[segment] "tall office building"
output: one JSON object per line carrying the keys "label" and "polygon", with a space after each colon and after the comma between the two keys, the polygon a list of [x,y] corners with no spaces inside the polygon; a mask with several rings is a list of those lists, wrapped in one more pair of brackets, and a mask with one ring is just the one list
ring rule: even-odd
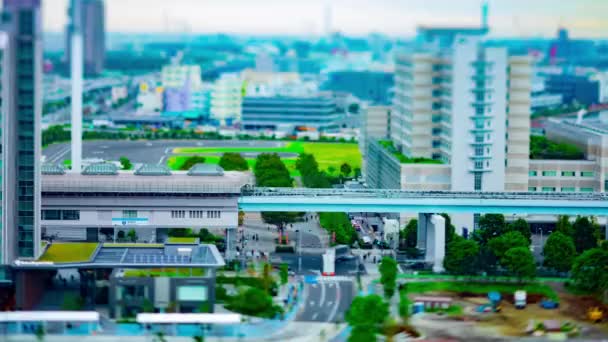
{"label": "tall office building", "polygon": [[71,0],[68,14],[70,21],[66,29],[66,45],[65,58],[69,66],[71,59],[71,46],[72,42],[71,37],[74,30],[79,27],[83,36],[84,68],[85,75],[90,76],[94,76],[99,74],[103,71],[105,56],[105,9],[103,0]]}
{"label": "tall office building", "polygon": [[40,0],[4,0],[4,11],[0,28],[1,108],[1,153],[0,158],[2,191],[0,264],[8,265],[18,258],[32,258],[38,256],[40,245],[39,217],[40,211],[40,171],[39,164],[41,149],[40,135],[42,66],[42,42]]}

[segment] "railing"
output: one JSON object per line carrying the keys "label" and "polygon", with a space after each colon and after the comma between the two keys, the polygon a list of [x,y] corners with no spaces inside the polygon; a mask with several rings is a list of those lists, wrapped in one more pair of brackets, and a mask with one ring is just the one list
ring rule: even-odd
{"label": "railing", "polygon": [[296,196],[309,197],[336,197],[359,198],[402,198],[406,199],[419,198],[456,199],[477,199],[534,200],[542,201],[549,200],[582,201],[608,201],[608,194],[600,193],[549,193],[527,192],[473,192],[451,191],[410,191],[375,189],[315,189],[293,188],[266,188],[260,187],[244,186],[241,191],[241,197],[262,197],[266,196],[279,197],[292,197]]}

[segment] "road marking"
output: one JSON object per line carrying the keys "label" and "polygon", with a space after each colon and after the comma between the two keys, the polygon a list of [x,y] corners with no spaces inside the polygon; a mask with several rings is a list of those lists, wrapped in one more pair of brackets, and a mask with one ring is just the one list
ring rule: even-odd
{"label": "road marking", "polygon": [[313,301],[311,301],[309,302],[310,306],[314,306],[315,304],[315,302]]}
{"label": "road marking", "polygon": [[162,156],[164,157],[161,157],[158,163],[158,165],[162,165],[164,160],[166,157],[167,156]]}
{"label": "road marking", "polygon": [[332,301],[328,301],[327,306],[332,306],[333,302]]}
{"label": "road marking", "polygon": [[342,287],[338,285],[336,288],[336,302],[328,318],[327,322],[333,322],[335,316],[336,316],[340,301],[341,293],[340,288]]}
{"label": "road marking", "polygon": [[312,316],[312,320],[316,320],[317,316],[318,318],[318,314],[316,311]]}
{"label": "road marking", "polygon": [[328,285],[331,289],[332,287],[333,289],[334,283],[328,283]]}
{"label": "road marking", "polygon": [[326,291],[325,289],[325,285],[323,284],[321,284],[321,295],[320,299],[319,306],[322,307],[325,300]]}
{"label": "road marking", "polygon": [[311,286],[314,288],[318,287],[317,286],[317,284],[312,284]]}

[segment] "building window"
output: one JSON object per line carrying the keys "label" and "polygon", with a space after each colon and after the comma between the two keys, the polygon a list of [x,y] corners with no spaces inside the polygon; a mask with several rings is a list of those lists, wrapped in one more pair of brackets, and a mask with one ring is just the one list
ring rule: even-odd
{"label": "building window", "polygon": [[474,176],[474,190],[477,191],[481,191],[482,189],[482,173],[475,173]]}
{"label": "building window", "polygon": [[592,188],[580,188],[580,192],[594,192],[594,189]]}
{"label": "building window", "polygon": [[585,171],[581,172],[581,177],[594,177],[594,172],[592,171]]}
{"label": "building window", "polygon": [[61,218],[61,210],[42,210],[42,220],[60,220]]}
{"label": "building window", "polygon": [[528,187],[528,191],[531,192],[536,192],[537,188],[535,187]]}
{"label": "building window", "polygon": [[221,215],[220,213],[222,212],[218,211],[207,211],[207,218],[218,219],[219,219]]}
{"label": "building window", "polygon": [[483,169],[483,161],[475,161],[475,169]]}
{"label": "building window", "polygon": [[530,171],[529,172],[529,176],[533,177],[537,176],[537,171],[533,170],[532,170]]}
{"label": "building window", "polygon": [[575,171],[562,171],[561,174],[562,177],[575,177],[576,175]]}
{"label": "building window", "polygon": [[561,192],[575,192],[575,188],[573,187],[562,187],[561,190]]}
{"label": "building window", "polygon": [[475,149],[475,156],[483,156],[484,154],[484,148],[481,146],[476,146]]}
{"label": "building window", "polygon": [[62,213],[62,220],[79,220],[80,218],[80,212],[77,210],[63,210]]}
{"label": "building window", "polygon": [[80,212],[77,210],[42,210],[42,220],[79,220],[80,218]]}
{"label": "building window", "polygon": [[542,171],[542,176],[547,177],[553,177],[557,176],[557,172],[555,171]]}
{"label": "building window", "polygon": [[204,218],[204,211],[196,210],[198,211],[189,211],[189,218],[193,218],[197,219]]}
{"label": "building window", "polygon": [[174,210],[172,211],[171,212],[171,218],[175,218],[180,219],[185,218],[185,210]]}
{"label": "building window", "polygon": [[545,192],[555,192],[556,190],[556,188],[554,187],[542,187],[542,191]]}
{"label": "building window", "polygon": [[137,218],[137,211],[135,210],[123,210],[122,213],[122,217],[125,218]]}

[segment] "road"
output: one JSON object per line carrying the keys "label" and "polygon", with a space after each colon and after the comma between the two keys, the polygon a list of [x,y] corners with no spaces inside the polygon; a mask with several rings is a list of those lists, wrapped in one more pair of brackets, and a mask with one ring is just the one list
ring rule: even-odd
{"label": "road", "polygon": [[329,277],[318,277],[317,283],[305,283],[304,292],[305,290],[305,302],[296,317],[296,321],[321,322],[340,322],[344,321],[344,316],[349,307],[355,295],[353,282],[339,277],[334,280]]}
{"label": "road", "polygon": [[[299,269],[298,254],[286,253],[272,253],[272,257],[278,257],[282,263],[286,263],[293,271],[299,274],[310,275],[317,275],[321,273],[322,267],[322,254],[316,254],[302,253],[302,267],[301,272]],[[335,266],[335,274],[342,276],[352,276],[356,274],[357,266],[358,264],[356,259],[351,259],[353,260],[336,261]],[[365,273],[365,269],[361,263],[359,263],[359,269],[362,275]]]}
{"label": "road", "polygon": [[[279,147],[286,142],[265,141],[209,140],[167,140],[137,141],[119,140],[121,141],[104,140],[102,141],[83,141],[83,159],[97,158],[105,160],[117,161],[121,156],[125,156],[133,163],[158,164],[162,164],[166,163],[167,158],[173,154],[173,149],[179,147]],[[42,154],[46,157],[46,162],[60,163],[66,160],[70,159],[70,147],[69,143],[53,144],[45,149]]]}

